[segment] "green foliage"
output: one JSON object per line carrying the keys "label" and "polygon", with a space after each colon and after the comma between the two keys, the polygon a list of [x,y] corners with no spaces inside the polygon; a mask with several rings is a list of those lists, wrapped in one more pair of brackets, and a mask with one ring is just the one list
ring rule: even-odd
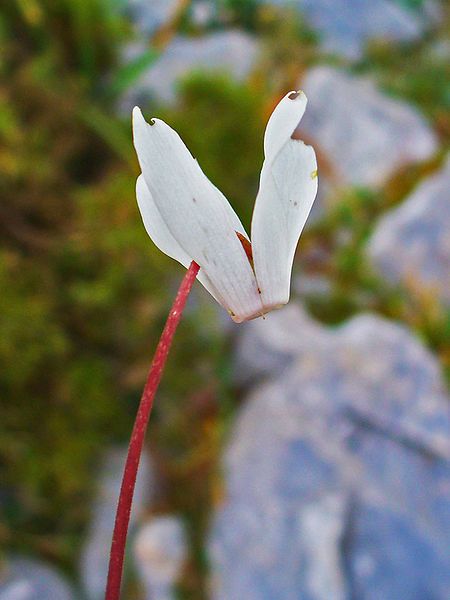
{"label": "green foliage", "polygon": [[394,2],[411,10],[417,10],[422,8],[425,2],[425,0],[394,0]]}
{"label": "green foliage", "polygon": [[[24,2],[11,4],[2,15],[1,35],[5,50],[0,91],[0,161],[2,201],[0,207],[0,310],[0,388],[3,418],[0,427],[0,457],[2,465],[2,485],[9,492],[1,507],[0,542],[9,549],[44,556],[71,569],[76,563],[82,533],[89,516],[93,469],[102,450],[114,442],[127,440],[149,363],[182,269],[152,246],[143,228],[134,197],[136,162],[132,148],[129,121],[123,122],[113,112],[115,97],[131,83],[156,55],[151,49],[132,65],[120,69],[115,58],[122,30],[112,12],[104,20],[98,11],[107,4],[79,8],[67,2],[51,8]],[[210,503],[209,475],[218,441],[210,425],[223,375],[219,372],[222,338],[214,327],[209,300],[200,294],[194,311],[183,320],[154,415],[154,434],[170,491],[185,486],[192,491],[172,498],[171,503],[192,522],[193,543],[199,555],[195,588],[201,589],[201,540]],[[237,102],[237,93],[230,84],[230,100],[225,94],[229,122]],[[15,34],[23,32],[24,47],[17,46]],[[188,390],[196,390],[191,401],[185,399]],[[251,114],[250,98],[244,116]],[[247,176],[237,173],[239,182]]]}
{"label": "green foliage", "polygon": [[384,89],[395,97],[401,97],[415,104],[431,121],[447,147],[450,143],[450,93],[447,43],[449,31],[449,26],[444,19],[438,32],[433,32],[428,39],[413,43],[396,46],[392,43],[384,42],[375,43],[370,46],[366,58],[360,65],[358,70],[374,75]]}
{"label": "green foliage", "polygon": [[159,55],[155,48],[149,48],[136,58],[117,69],[115,76],[109,87],[110,93],[114,96],[118,96],[132,86],[139,78],[151,65]]}
{"label": "green foliage", "polygon": [[178,105],[173,109],[161,107],[157,114],[172,125],[179,133],[207,175],[232,203],[248,231],[255,197],[257,190],[259,174],[263,159],[263,147],[262,142],[265,123],[265,97],[246,85],[233,82],[224,75],[213,76],[196,73],[181,84]]}
{"label": "green foliage", "polygon": [[[0,98],[0,185],[2,198],[0,206],[0,329],[0,392],[2,399],[2,422],[0,428],[0,453],[2,465],[2,483],[12,496],[0,508],[3,512],[0,539],[13,549],[50,556],[68,565],[74,558],[81,529],[87,519],[92,467],[104,444],[123,437],[128,429],[128,402],[134,391],[124,372],[131,367],[132,349],[122,344],[126,315],[134,315],[131,296],[136,287],[143,291],[141,271],[130,274],[123,262],[110,263],[109,237],[100,235],[88,253],[84,236],[96,226],[101,203],[106,214],[113,214],[105,202],[103,186],[133,203],[133,175],[126,166],[131,154],[131,142],[117,118],[108,116],[108,106],[97,107],[91,99],[103,97],[97,82],[109,74],[120,39],[121,22],[111,3],[40,3],[26,0],[8,3],[1,15],[2,50]],[[130,237],[141,228],[137,216],[129,211]],[[142,238],[131,246],[136,257],[144,257]],[[118,235],[116,243],[128,246],[120,260],[125,260],[130,240]],[[91,211],[84,210],[84,195],[90,195]],[[128,173],[118,181],[109,172]],[[124,382],[118,381],[117,371],[121,372]],[[118,309],[108,311],[109,302]]]}
{"label": "green foliage", "polygon": [[260,7],[260,2],[257,0],[218,0],[218,5],[227,12],[232,22],[240,25],[248,29],[253,30],[257,27],[258,14],[258,10]]}
{"label": "green foliage", "polygon": [[122,17],[119,10],[121,3],[116,0],[91,0],[84,2],[76,2],[72,0],[12,0],[2,6],[1,21],[1,29],[8,42],[7,55],[11,60],[10,67],[22,62],[26,56],[40,57],[45,56],[50,57],[56,70],[67,73],[83,81],[84,85],[91,89],[98,88],[98,78],[114,65],[120,41],[124,38],[129,27]]}
{"label": "green foliage", "polygon": [[[302,257],[307,270],[325,277],[331,286],[327,294],[311,294],[307,301],[310,312],[323,322],[336,324],[362,311],[374,311],[391,319],[404,322],[419,334],[425,342],[436,354],[450,377],[450,357],[448,353],[450,335],[449,322],[450,313],[434,298],[418,290],[413,295],[404,287],[391,285],[376,274],[367,259],[366,243],[372,232],[374,225],[386,209],[401,199],[391,190],[376,194],[364,189],[351,189],[343,193],[326,215],[303,234],[301,243],[303,248]],[[310,260],[314,255],[320,255],[320,260]]]}

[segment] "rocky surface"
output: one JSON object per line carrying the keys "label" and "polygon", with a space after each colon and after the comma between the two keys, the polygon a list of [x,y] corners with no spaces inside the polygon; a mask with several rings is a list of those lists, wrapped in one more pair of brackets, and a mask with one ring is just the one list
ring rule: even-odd
{"label": "rocky surface", "polygon": [[51,567],[39,561],[29,559],[21,557],[14,557],[0,564],[0,600],[75,600],[75,597],[68,583]]}
{"label": "rocky surface", "polygon": [[[170,42],[161,55],[139,79],[121,102],[121,110],[125,112],[135,105],[152,98],[163,102],[173,102],[176,97],[176,86],[179,81],[197,69],[208,72],[223,72],[228,73],[236,79],[241,80],[248,76],[255,64],[258,52],[258,45],[254,38],[243,32],[236,30],[229,30],[212,33],[201,37],[192,38],[177,36]],[[143,48],[138,44],[132,44],[125,51],[125,59],[130,60],[142,54]]]}
{"label": "rocky surface", "polygon": [[[127,450],[126,448],[117,448],[109,451],[105,456],[98,477],[98,495],[93,507],[91,524],[88,531],[85,544],[81,554],[80,565],[80,578],[88,600],[101,600],[104,596],[105,587],[112,533],[120,487]],[[138,515],[148,503],[151,496],[151,492],[153,476],[151,465],[147,456],[143,453],[139,468],[130,522],[131,531]]]}
{"label": "rocky surface", "polygon": [[294,0],[290,2],[283,0],[262,0],[267,4],[284,7],[295,7],[304,14],[308,23],[319,35],[325,50],[345,57],[354,60],[361,57],[368,42],[372,40],[409,41],[419,38],[427,28],[437,19],[439,14],[438,5],[434,2],[427,2],[420,6],[412,7],[402,6],[400,2],[389,0]]}
{"label": "rocky surface", "polygon": [[312,141],[321,156],[325,159],[328,169],[321,169],[321,185],[325,176],[335,186],[357,185],[378,188],[401,167],[409,163],[423,161],[430,158],[437,149],[437,139],[424,119],[414,108],[399,100],[389,97],[380,91],[370,79],[351,76],[344,71],[325,66],[319,66],[308,72],[301,85],[308,97],[308,107],[300,125],[298,134]]}
{"label": "rocky surface", "polygon": [[145,597],[149,600],[168,600],[175,599],[175,586],[186,557],[186,543],[183,525],[178,518],[169,516],[154,518],[139,529],[134,544],[134,553],[138,572],[145,589]]}
{"label": "rocky surface", "polygon": [[168,23],[175,15],[180,4],[179,0],[128,0],[127,7],[127,12],[135,25],[138,31],[147,36],[154,34],[160,28]]}
{"label": "rocky surface", "polygon": [[449,197],[450,183],[450,156],[441,170],[420,183],[410,196],[398,207],[392,210],[380,219],[368,244],[368,252],[374,264],[383,277],[394,283],[406,285],[412,293],[423,290],[446,305],[450,305],[450,201]]}
{"label": "rocky surface", "polygon": [[279,335],[277,340],[269,321],[255,321],[243,336],[246,352],[241,352],[241,371],[254,370],[253,357],[262,347],[267,382],[256,387],[250,395],[235,426],[225,458],[225,500],[216,515],[211,540],[213,562],[212,595],[213,600],[296,600],[300,597],[310,600],[384,600],[389,598],[446,600],[450,582],[450,425],[448,400],[436,360],[409,331],[398,325],[369,314],[356,317],[338,329],[322,328],[298,308],[272,313],[278,321]]}
{"label": "rocky surface", "polygon": [[[306,350],[305,344],[309,344],[309,340],[317,334],[323,335],[323,328],[313,321],[306,318],[304,311],[297,305],[291,302],[282,309],[274,311],[265,316],[264,321],[257,319],[241,324],[234,330],[237,335],[237,342],[233,356],[233,377],[236,384],[246,386],[253,382],[280,374],[289,366],[301,350]],[[305,328],[301,335],[298,334],[301,327]]]}

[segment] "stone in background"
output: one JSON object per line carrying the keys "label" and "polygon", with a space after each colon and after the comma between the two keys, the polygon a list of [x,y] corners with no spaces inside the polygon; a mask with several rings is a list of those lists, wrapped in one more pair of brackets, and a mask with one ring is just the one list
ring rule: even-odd
{"label": "stone in background", "polygon": [[[98,495],[95,501],[92,513],[92,520],[87,534],[87,538],[81,554],[80,565],[80,578],[88,600],[102,600],[104,596],[111,541],[122,476],[127,452],[127,448],[115,448],[106,453],[98,477]],[[153,470],[148,458],[144,452],[141,457],[130,520],[130,532],[140,512],[147,506],[150,497],[153,480]]]}
{"label": "stone in background", "polygon": [[[300,138],[304,134],[324,156],[332,171],[332,185],[337,186],[350,186],[354,185],[380,188],[401,166],[429,159],[437,150],[437,141],[435,135],[418,111],[404,102],[390,97],[379,91],[370,79],[351,76],[344,71],[325,66],[318,66],[308,72],[301,85],[308,97],[308,106],[298,131]],[[326,173],[320,170],[321,184]]]}
{"label": "stone in background", "polygon": [[[372,40],[385,40],[393,42],[413,41],[420,38],[424,32],[438,22],[441,15],[438,2],[432,0],[428,0],[419,6],[409,8],[397,0],[260,0],[260,4],[270,5],[283,9],[296,9],[304,16],[309,26],[318,33],[323,49],[328,52],[342,56],[350,60],[358,60],[363,56],[366,45]],[[178,0],[128,0],[127,10],[139,31],[146,35],[152,35],[161,27],[169,22],[182,2]],[[221,21],[221,13],[226,13],[216,0],[202,1],[197,0],[192,3],[191,11],[194,22],[200,25],[208,23],[212,16]]]}
{"label": "stone in background", "polygon": [[381,39],[389,41],[411,41],[417,39],[434,23],[438,20],[440,13],[437,2],[426,1],[421,7],[409,8],[394,0],[261,0],[266,4],[271,4],[280,7],[294,7],[304,14],[307,22],[319,35],[324,49],[333,54],[337,54],[351,60],[356,60],[362,57],[368,41]]}
{"label": "stone in background", "polygon": [[334,600],[447,599],[450,586],[450,431],[449,402],[436,360],[406,328],[373,315],[360,315],[337,329],[320,327],[299,308],[272,314],[286,320],[275,343],[267,320],[250,324],[254,334],[244,331],[247,361],[242,352],[240,368],[245,372],[262,347],[266,358],[265,373],[269,380],[253,389],[233,430],[225,461],[225,498],[215,517],[211,539],[213,600]]}
{"label": "stone in background", "polygon": [[[134,105],[145,102],[152,98],[160,102],[174,102],[176,98],[176,84],[190,73],[196,70],[211,72],[224,72],[228,73],[238,80],[243,80],[249,75],[255,64],[258,52],[258,45],[255,39],[248,34],[237,30],[229,30],[212,33],[201,37],[191,38],[180,36],[176,36],[163,51],[161,55],[139,79],[133,87],[122,100],[120,110],[125,113],[130,110]],[[140,44],[131,44],[124,52],[125,62],[140,55],[145,48]]]}
{"label": "stone in background", "polygon": [[450,303],[450,159],[449,157],[442,170],[422,181],[409,197],[400,205],[389,212],[380,219],[368,244],[368,253],[381,275],[391,282],[409,287],[412,292],[418,292],[417,288],[427,291],[446,305]]}
{"label": "stone in background", "polygon": [[175,600],[175,587],[187,554],[187,545],[183,525],[180,519],[170,516],[164,516],[154,518],[139,529],[134,542],[134,554],[138,572],[145,589],[145,599],[150,600]]}
{"label": "stone in background", "polygon": [[[251,383],[280,374],[289,366],[302,349],[307,349],[304,344],[309,344],[309,340],[316,335],[323,335],[323,328],[312,320],[307,318],[305,313],[300,306],[291,302],[282,309],[271,312],[266,316],[262,326],[260,318],[238,325],[234,330],[237,336],[237,341],[233,354],[233,380],[238,385],[247,386]],[[303,328],[302,334],[298,332]]]}
{"label": "stone in background", "polygon": [[13,557],[0,564],[0,600],[75,600],[75,597],[69,585],[53,568],[37,560],[20,557]]}
{"label": "stone in background", "polygon": [[168,23],[175,16],[177,9],[180,4],[180,0],[128,0],[126,8],[128,14],[139,32],[147,36],[151,36],[159,29]]}

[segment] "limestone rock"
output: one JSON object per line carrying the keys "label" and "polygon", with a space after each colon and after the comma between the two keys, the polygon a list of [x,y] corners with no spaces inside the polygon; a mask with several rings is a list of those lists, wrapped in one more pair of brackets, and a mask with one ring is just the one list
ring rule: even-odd
{"label": "limestone rock", "polygon": [[[437,149],[437,142],[435,136],[422,116],[412,107],[379,91],[370,79],[351,76],[343,71],[326,66],[314,67],[307,73],[302,85],[308,97],[308,106],[299,128],[299,137],[306,136],[324,157],[329,167],[333,187],[357,185],[378,188],[401,167],[409,163],[423,161],[430,158]],[[326,172],[319,168],[322,185],[326,177]]]}
{"label": "limestone rock", "polygon": [[[237,80],[243,80],[248,76],[254,66],[258,52],[257,42],[249,34],[236,30],[229,30],[212,33],[198,38],[192,38],[180,36],[175,37],[165,49],[161,55],[141,77],[121,102],[121,110],[125,112],[131,109],[134,105],[151,98],[161,101],[172,102],[176,99],[176,84],[190,73],[197,70],[209,72],[223,72],[228,73]],[[125,50],[125,54],[131,58],[141,52],[141,48],[134,45]]]}
{"label": "limestone rock", "polygon": [[446,305],[450,305],[450,200],[449,196],[450,184],[450,157],[443,169],[419,184],[410,196],[398,207],[392,210],[380,219],[368,244],[368,252],[375,266],[384,277],[394,283],[400,283],[410,288],[413,293],[418,288],[426,290]]}
{"label": "limestone rock", "polygon": [[[334,329],[322,327],[301,311],[279,311],[281,336],[277,341],[264,320],[254,321],[253,351],[272,349],[273,356],[266,369],[270,380],[256,387],[248,398],[234,428],[224,462],[225,498],[215,518],[211,539],[213,600],[295,600],[301,599],[316,600],[383,600],[393,598],[446,600],[450,582],[450,428],[449,401],[436,360],[406,328],[373,315],[361,315]],[[284,357],[290,357],[284,369],[279,369]]]}
{"label": "limestone rock", "polygon": [[20,557],[13,557],[0,566],[0,600],[75,600],[75,597],[70,587],[63,577],[56,572],[53,568],[37,560]]}
{"label": "limestone rock", "polygon": [[[98,476],[98,495],[93,508],[93,513],[85,544],[81,554],[80,567],[80,576],[88,600],[101,600],[104,595],[112,534],[113,530],[116,510],[127,449],[123,448],[115,448],[106,453]],[[132,510],[130,520],[130,530],[149,499],[153,477],[151,465],[147,456],[143,453],[139,468]]]}
{"label": "limestone rock", "polygon": [[186,556],[186,543],[183,525],[179,519],[169,516],[155,517],[139,529],[134,544],[134,553],[139,574],[144,586],[148,600],[167,600],[175,598],[174,589]]}
{"label": "limestone rock", "polygon": [[385,0],[262,0],[267,4],[271,4],[281,7],[294,7],[303,13],[309,25],[318,33],[325,51],[343,56],[351,60],[355,60],[361,57],[368,42],[372,40],[402,41],[410,41],[420,38],[424,31],[435,23],[439,17],[440,11],[437,3],[428,1],[422,6],[414,8],[403,6],[401,2]]}
{"label": "limestone rock", "polygon": [[152,35],[160,28],[168,23],[175,16],[177,8],[180,4],[179,0],[128,0],[127,11],[137,30],[146,35]]}

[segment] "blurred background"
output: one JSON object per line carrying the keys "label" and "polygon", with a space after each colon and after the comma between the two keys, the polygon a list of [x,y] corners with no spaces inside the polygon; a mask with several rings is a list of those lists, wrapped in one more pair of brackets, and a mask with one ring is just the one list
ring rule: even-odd
{"label": "blurred background", "polygon": [[133,514],[123,597],[132,600],[448,600],[450,596],[450,436],[448,387],[450,359],[450,167],[449,6],[436,0],[10,0],[0,8],[0,399],[0,600],[93,600],[102,599],[113,519],[126,446],[151,357],[184,269],[157,250],[146,236],[136,205],[134,187],[139,167],[131,144],[130,109],[138,103],[147,117],[160,116],[178,131],[211,180],[227,195],[248,230],[261,167],[263,130],[274,105],[288,90],[304,88],[310,103],[297,134],[315,147],[319,161],[319,195],[299,245],[293,276],[291,304],[267,318],[238,326],[196,285],[176,338],[152,416]]}

